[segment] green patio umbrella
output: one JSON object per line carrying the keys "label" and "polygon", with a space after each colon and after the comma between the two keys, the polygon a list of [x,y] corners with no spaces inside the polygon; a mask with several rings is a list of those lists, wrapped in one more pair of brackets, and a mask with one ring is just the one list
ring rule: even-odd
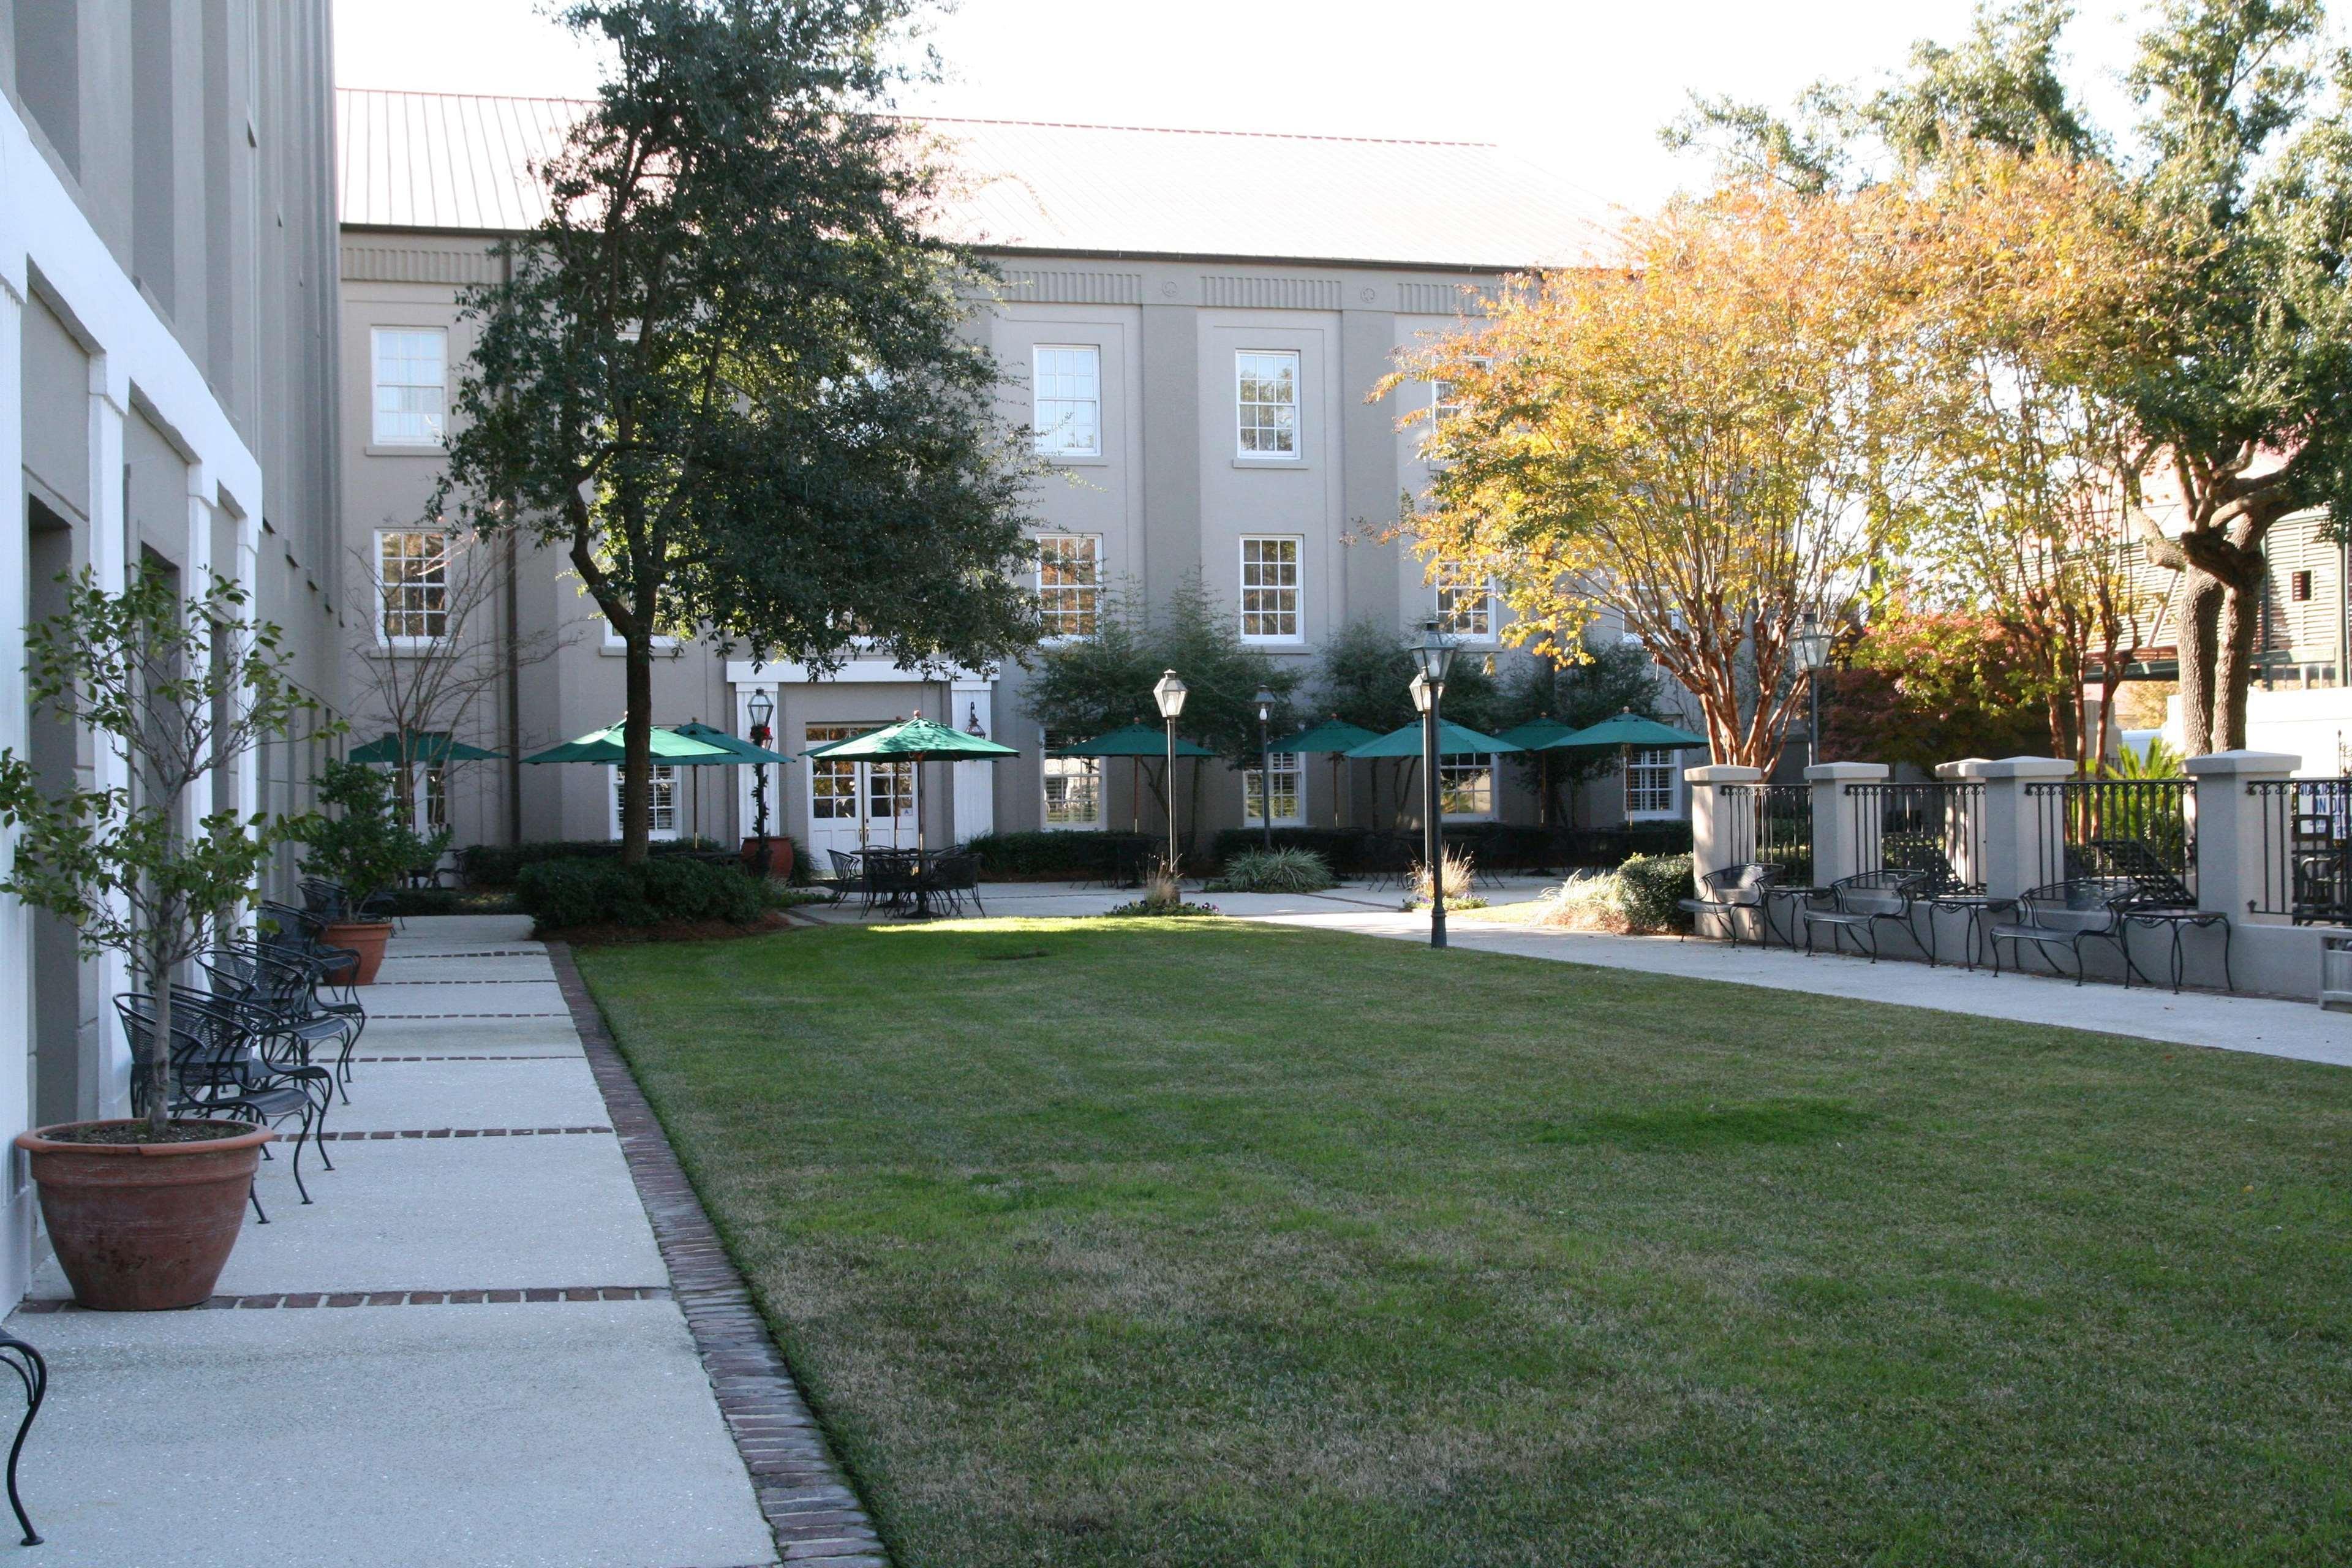
{"label": "green patio umbrella", "polygon": [[1271,743],[1268,750],[1275,752],[1308,753],[1329,753],[1333,774],[1333,826],[1339,827],[1340,816],[1340,770],[1347,754],[1356,747],[1378,739],[1374,732],[1333,716],[1328,721]]}
{"label": "green patio umbrella", "polygon": [[503,754],[455,740],[446,731],[411,731],[401,733],[388,733],[347,753],[347,762],[376,765],[398,765],[404,762],[413,764],[441,765],[446,763],[499,759]]}
{"label": "green patio umbrella", "polygon": [[[625,758],[623,726],[618,725],[586,734],[522,759],[525,763],[621,763]],[[718,764],[741,760],[723,748],[656,726],[649,736],[653,761],[665,764]]]}
{"label": "green patio umbrella", "polygon": [[[1055,749],[1056,755],[1100,758],[1128,757],[1131,763],[1131,832],[1139,832],[1139,763],[1146,757],[1164,759],[1168,753],[1168,740],[1164,730],[1139,722],[1130,724],[1090,740],[1078,742]],[[1174,742],[1174,754],[1181,758],[1212,758],[1217,753],[1179,736]]]}
{"label": "green patio umbrella", "polygon": [[1551,744],[1562,747],[1620,747],[1651,749],[1678,749],[1706,746],[1707,739],[1633,713],[1629,709],[1612,718],[1588,727]]}
{"label": "green patio umbrella", "polygon": [[[1519,752],[1524,748],[1507,740],[1476,731],[1441,718],[1439,721],[1438,745],[1441,755]],[[1370,760],[1417,758],[1423,754],[1422,724],[1417,721],[1344,752],[1351,759]]]}
{"label": "green patio umbrella", "polygon": [[[992,761],[1020,754],[1016,749],[922,718],[911,718],[836,743],[809,750],[804,755],[821,755],[829,761],[920,763],[927,761]],[[914,768],[914,804],[919,853],[923,846],[923,829],[919,795],[920,767]]]}
{"label": "green patio umbrella", "polygon": [[721,765],[727,763],[740,764],[772,763],[790,764],[795,758],[761,746],[695,720],[683,724],[668,727],[670,732],[724,750],[729,756],[691,759],[691,763],[704,765]]}

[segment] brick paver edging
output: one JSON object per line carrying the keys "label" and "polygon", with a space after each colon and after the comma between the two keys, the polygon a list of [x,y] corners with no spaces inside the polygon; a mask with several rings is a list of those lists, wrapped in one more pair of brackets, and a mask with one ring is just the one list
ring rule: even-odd
{"label": "brick paver edging", "polygon": [[794,1568],[888,1568],[888,1558],[866,1513],[831,1454],[774,1342],[636,1081],[620,1055],[565,943],[551,942],[545,945],[671,1279],[671,1289],[688,1323],[718,1401],[782,1556]]}
{"label": "brick paver edging", "polygon": [[[670,1300],[672,1293],[667,1287],[610,1286],[543,1288],[380,1290],[359,1292],[309,1292],[212,1296],[196,1310],[297,1309],[484,1304],[527,1304]],[[26,1299],[16,1310],[28,1314],[84,1311],[69,1299]]]}

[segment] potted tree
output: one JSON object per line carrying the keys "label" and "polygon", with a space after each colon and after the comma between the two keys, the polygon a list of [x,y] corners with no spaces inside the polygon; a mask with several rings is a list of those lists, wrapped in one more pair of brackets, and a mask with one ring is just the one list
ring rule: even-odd
{"label": "potted tree", "polygon": [[85,727],[103,758],[93,784],[56,787],[13,751],[0,752],[0,823],[17,830],[10,868],[0,888],[72,923],[85,955],[121,954],[155,1026],[142,1058],[132,1064],[136,1119],[49,1125],[20,1133],[52,1243],[80,1304],[107,1310],[189,1307],[206,1299],[236,1239],[260,1145],[273,1134],[238,1121],[173,1118],[170,1049],[174,972],[236,927],[278,845],[303,835],[305,819],[242,813],[220,798],[232,769],[313,704],[284,675],[276,627],[245,620],[243,590],[215,576],[203,597],[184,601],[165,570],[142,566],[119,595],[100,589],[88,571],[68,586],[66,608],[27,633],[26,692],[32,706]]}
{"label": "potted tree", "polygon": [[318,794],[328,813],[310,826],[302,868],[306,873],[339,884],[347,893],[345,905],[330,923],[323,939],[330,945],[346,948],[359,954],[355,984],[372,984],[380,966],[390,931],[389,919],[368,912],[413,868],[432,864],[446,850],[451,834],[445,828],[427,837],[414,832],[395,803],[390,774],[361,763],[330,762],[321,776]]}

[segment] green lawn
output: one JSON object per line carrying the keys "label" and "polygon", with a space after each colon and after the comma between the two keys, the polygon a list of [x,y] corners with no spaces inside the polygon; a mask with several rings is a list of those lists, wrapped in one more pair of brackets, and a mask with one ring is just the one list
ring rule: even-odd
{"label": "green lawn", "polygon": [[902,1566],[1683,1564],[2352,1563],[2352,1076],[2345,1070],[1771,992],[1242,923],[1086,921],[800,931],[756,940],[583,952],[583,967]]}

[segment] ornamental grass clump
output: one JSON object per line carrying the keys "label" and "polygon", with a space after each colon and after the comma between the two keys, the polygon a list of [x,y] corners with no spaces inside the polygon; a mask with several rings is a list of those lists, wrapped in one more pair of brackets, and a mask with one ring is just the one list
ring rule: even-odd
{"label": "ornamental grass clump", "polygon": [[[1441,863],[1444,898],[1449,908],[1483,908],[1486,901],[1471,893],[1475,864],[1467,853],[1449,848],[1444,852]],[[1412,907],[1426,906],[1431,900],[1433,885],[1426,864],[1415,864]]]}
{"label": "ornamental grass clump", "polygon": [[1677,904],[1693,888],[1690,856],[1632,857],[1614,870],[1572,879],[1538,900],[1534,922],[1553,928],[1618,934],[1656,934],[1684,930],[1684,916]]}
{"label": "ornamental grass clump", "polygon": [[1336,880],[1328,864],[1317,853],[1298,847],[1242,852],[1227,858],[1221,882],[1225,890],[1257,893],[1310,893],[1332,888]]}

